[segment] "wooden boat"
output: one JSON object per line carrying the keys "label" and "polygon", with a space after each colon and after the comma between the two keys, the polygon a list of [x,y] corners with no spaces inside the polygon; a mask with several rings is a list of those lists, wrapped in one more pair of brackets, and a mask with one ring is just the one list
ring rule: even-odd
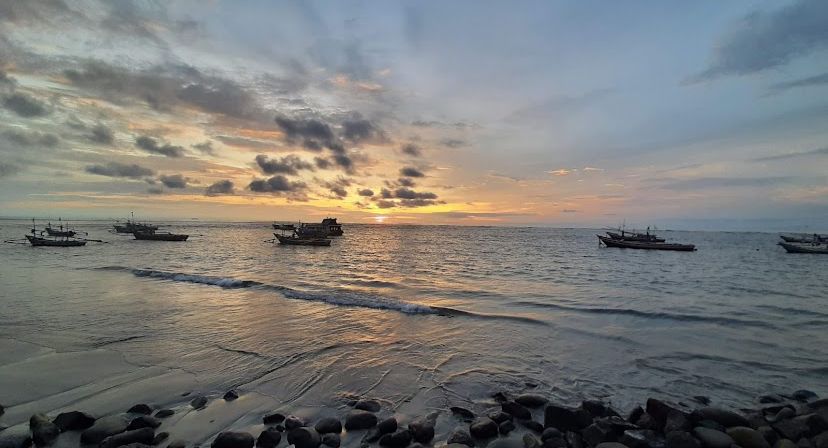
{"label": "wooden boat", "polygon": [[83,240],[70,239],[67,237],[50,239],[36,236],[37,235],[25,235],[27,239],[33,247],[37,247],[41,246],[48,247],[77,247],[86,245],[87,241]]}
{"label": "wooden boat", "polygon": [[784,241],[788,243],[810,243],[819,242],[828,243],[828,236],[824,235],[814,234],[813,236],[801,237],[788,236],[784,235],[780,235],[780,238]]}
{"label": "wooden boat", "polygon": [[296,229],[295,225],[293,224],[281,224],[273,223],[272,225],[274,230],[291,231],[295,231]]}
{"label": "wooden boat", "polygon": [[792,243],[780,242],[777,244],[781,246],[789,253],[800,253],[823,254],[828,254],[828,243]]}
{"label": "wooden boat", "polygon": [[317,246],[331,246],[331,240],[326,238],[306,237],[302,237],[294,235],[287,236],[274,233],[274,235],[280,244],[287,245]]}
{"label": "wooden boat", "polygon": [[68,228],[68,226],[64,229],[62,222],[59,217],[60,224],[58,228],[52,227],[50,221],[45,228],[45,230],[49,236],[58,237],[74,237],[77,233],[73,230]]}
{"label": "wooden boat", "polygon": [[141,231],[132,232],[136,240],[161,241],[186,241],[190,235],[184,234],[174,234],[169,232]]}
{"label": "wooden boat", "polygon": [[302,223],[296,231],[299,236],[311,237],[343,236],[343,231],[341,225],[338,223],[336,218],[329,218],[322,219],[322,223]]}
{"label": "wooden boat", "polygon": [[131,212],[131,219],[127,219],[126,224],[114,224],[113,226],[117,234],[118,233],[123,233],[146,232],[153,232],[158,230],[158,226],[145,223],[139,223],[134,220],[134,214],[135,213]]}
{"label": "wooden boat", "polygon": [[611,238],[607,236],[597,235],[601,243],[602,243],[608,247],[612,247],[636,249],[659,250],[686,251],[696,251],[695,246],[691,244],[661,243],[662,242],[651,242],[629,241]]}
{"label": "wooden boat", "polygon": [[620,234],[612,232],[606,232],[609,237],[614,239],[628,241],[651,242],[664,243],[666,239],[662,238],[658,238],[656,235],[647,233],[646,234],[638,233],[627,233],[622,229]]}

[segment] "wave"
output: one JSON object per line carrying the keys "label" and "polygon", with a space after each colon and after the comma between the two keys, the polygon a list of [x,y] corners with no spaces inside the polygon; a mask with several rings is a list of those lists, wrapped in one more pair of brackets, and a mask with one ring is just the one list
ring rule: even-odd
{"label": "wave", "polygon": [[134,269],[130,271],[137,277],[147,277],[182,282],[214,285],[229,289],[234,288],[246,288],[261,285],[259,282],[244,280],[240,280],[232,278],[207,276],[179,273],[172,273],[160,271],[139,269]]}
{"label": "wave", "polygon": [[654,311],[650,312],[626,308],[610,308],[570,306],[550,303],[542,303],[526,301],[513,302],[518,305],[553,309],[576,312],[595,314],[620,315],[624,315],[650,319],[658,319],[691,322],[714,323],[724,325],[738,325],[759,327],[773,329],[778,327],[768,322],[764,322],[756,320],[742,319],[737,319],[719,316],[709,316],[693,314],[685,314]]}

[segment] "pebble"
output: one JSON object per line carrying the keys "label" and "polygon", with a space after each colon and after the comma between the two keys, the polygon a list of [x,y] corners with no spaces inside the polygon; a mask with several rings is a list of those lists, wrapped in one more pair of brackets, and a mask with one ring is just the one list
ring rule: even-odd
{"label": "pebble", "polygon": [[398,428],[398,422],[394,417],[390,417],[378,422],[377,426],[377,430],[382,434],[386,434],[395,432]]}
{"label": "pebble", "polygon": [[548,401],[546,398],[536,394],[523,394],[515,397],[515,402],[516,402],[528,408],[537,408],[545,405]]}
{"label": "pebble", "polygon": [[220,433],[212,443],[211,448],[252,448],[254,444],[254,440],[253,436],[245,432],[226,431]]}
{"label": "pebble", "polygon": [[403,448],[407,447],[410,443],[412,438],[410,433],[407,429],[402,429],[392,433],[383,435],[379,441],[380,446],[391,448]]}
{"label": "pebble", "polygon": [[714,429],[703,427],[695,427],[693,433],[701,442],[704,448],[729,448],[734,443],[732,438],[724,432]]}
{"label": "pebble", "polygon": [[522,438],[524,448],[540,448],[543,444],[534,435],[530,434],[525,434]]}
{"label": "pebble", "polygon": [[132,413],[148,415],[152,413],[152,409],[149,405],[145,404],[136,404],[127,410],[127,413]]}
{"label": "pebble", "polygon": [[371,412],[376,412],[380,411],[381,407],[380,403],[376,400],[364,399],[360,399],[355,403],[354,408],[356,409],[363,410]]}
{"label": "pebble", "polygon": [[143,428],[158,428],[162,422],[158,418],[147,415],[141,415],[130,422],[126,429],[131,430]]}
{"label": "pebble", "polygon": [[506,421],[511,421],[512,417],[511,415],[502,411],[489,412],[488,417],[497,423],[500,424]]}
{"label": "pebble", "polygon": [[284,425],[286,430],[290,431],[290,430],[305,426],[305,422],[300,418],[292,415],[286,417],[284,421]]}
{"label": "pebble", "polygon": [[541,440],[544,441],[549,439],[554,438],[562,437],[563,435],[561,431],[556,428],[551,427],[549,428],[544,429],[541,435]]}
{"label": "pebble", "polygon": [[498,430],[501,435],[506,435],[517,428],[515,427],[514,423],[510,420],[507,420],[503,422],[498,426]]}
{"label": "pebble", "polygon": [[540,423],[533,420],[519,420],[519,423],[526,428],[539,434],[543,432],[544,426]]}
{"label": "pebble", "polygon": [[769,444],[759,432],[751,428],[742,426],[735,426],[727,429],[727,434],[734,440],[735,444],[743,448],[770,448]]}
{"label": "pebble", "polygon": [[82,432],[80,440],[82,444],[98,444],[108,437],[125,431],[129,422],[123,417],[118,415],[100,418],[90,427]]}
{"label": "pebble", "polygon": [[44,414],[35,414],[30,417],[29,424],[33,441],[38,447],[49,445],[57,438],[60,433],[60,429]]}
{"label": "pebble", "polygon": [[319,434],[315,429],[307,427],[300,427],[288,431],[287,436],[288,444],[292,444],[297,448],[317,448],[321,443],[321,438]]}
{"label": "pebble", "polygon": [[465,421],[471,421],[475,419],[475,414],[471,411],[465,408],[456,406],[453,406],[449,408],[453,415],[454,415]]}
{"label": "pebble", "polygon": [[342,424],[338,418],[331,417],[327,417],[320,420],[314,425],[314,429],[320,434],[333,433],[337,433],[337,434],[342,432]]}
{"label": "pebble", "polygon": [[497,423],[488,417],[480,417],[471,423],[469,430],[470,433],[473,437],[483,439],[492,438],[497,436],[499,431]]}
{"label": "pebble", "polygon": [[420,418],[409,423],[408,428],[412,435],[413,440],[425,444],[429,443],[433,440],[435,433],[435,421],[431,418]]}
{"label": "pebble", "polygon": [[701,420],[705,419],[714,421],[726,428],[735,427],[749,427],[750,424],[746,418],[733,412],[719,408],[710,407],[706,407],[698,410],[693,413],[696,416],[701,417],[697,420]]}
{"label": "pebble", "polygon": [[369,411],[363,410],[350,411],[346,416],[344,426],[346,430],[354,430],[367,429],[375,427],[377,423],[377,418],[375,414]]}
{"label": "pebble", "polygon": [[167,446],[167,448],[186,448],[187,444],[187,442],[183,440],[179,439],[178,439],[171,441]]}
{"label": "pebble", "polygon": [[94,424],[96,419],[91,415],[84,412],[76,411],[71,411],[69,412],[60,413],[53,421],[62,432],[69,431],[76,431],[86,429],[90,427]]}
{"label": "pebble", "polygon": [[549,405],[545,407],[544,416],[544,427],[553,427],[563,431],[577,430],[587,426],[591,423],[591,417],[586,411],[586,415],[579,415],[577,409],[564,406],[554,405]]}
{"label": "pebble", "polygon": [[148,445],[152,444],[155,436],[154,430],[151,428],[143,428],[139,429],[128,431],[110,436],[105,439],[100,443],[99,448],[115,448],[130,444],[137,443]]}
{"label": "pebble", "polygon": [[261,432],[256,441],[256,446],[262,448],[274,448],[281,442],[282,435],[279,431],[273,428],[267,428]]}
{"label": "pebble", "polygon": [[684,412],[675,410],[671,410],[666,417],[665,424],[663,430],[665,434],[675,431],[688,431],[692,429],[692,425]]}
{"label": "pebble", "polygon": [[[639,429],[637,430],[625,430],[619,440],[619,441],[631,448],[666,448],[666,441],[663,435],[653,430],[645,429]],[[729,448],[729,444],[728,447],[723,448]]]}
{"label": "pebble", "polygon": [[274,413],[266,415],[263,418],[263,423],[267,425],[272,424],[277,424],[281,423],[285,420],[285,416],[283,414],[279,413]]}
{"label": "pebble", "polygon": [[518,403],[513,401],[507,401],[501,404],[502,410],[507,413],[518,419],[523,419],[528,420],[532,418],[531,413],[529,409]]}
{"label": "pebble", "polygon": [[239,397],[238,393],[234,390],[230,390],[223,395],[223,399],[226,401],[232,401],[238,399]]}
{"label": "pebble", "polygon": [[458,444],[465,445],[469,447],[474,447],[474,442],[471,436],[468,432],[461,428],[456,428],[451,434],[447,440],[447,444]]}
{"label": "pebble", "polygon": [[684,431],[673,431],[666,434],[666,444],[667,448],[701,448],[701,443],[688,432]]}
{"label": "pebble", "polygon": [[603,442],[599,444],[594,448],[628,448],[627,446],[621,443],[615,442]]}
{"label": "pebble", "polygon": [[341,444],[341,439],[339,434],[331,433],[327,433],[322,436],[321,443],[326,446],[334,448],[338,448]]}
{"label": "pebble", "polygon": [[809,390],[800,389],[794,392],[791,395],[794,400],[805,402],[818,398],[817,394]]}
{"label": "pebble", "polygon": [[208,401],[206,397],[201,395],[196,397],[191,400],[190,404],[195,410],[199,410],[204,408],[206,405]]}

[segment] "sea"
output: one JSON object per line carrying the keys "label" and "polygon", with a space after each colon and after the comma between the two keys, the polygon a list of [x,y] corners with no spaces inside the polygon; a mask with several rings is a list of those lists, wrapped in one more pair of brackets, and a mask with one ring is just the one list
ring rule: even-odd
{"label": "sea", "polygon": [[[113,352],[118,363],[165,372],[187,372],[202,393],[220,393],[231,388],[270,397],[290,408],[338,406],[349,397],[376,397],[392,408],[438,409],[454,403],[472,407],[499,391],[539,393],[564,403],[599,398],[624,411],[653,395],[687,403],[707,397],[724,407],[752,406],[759,395],[805,389],[828,395],[828,256],[784,253],[776,233],[659,231],[670,242],[695,243],[697,252],[647,251],[599,247],[596,229],[381,225],[344,225],[345,234],[327,247],[298,247],[274,245],[270,223],[167,223],[170,231],[191,234],[187,242],[135,241],[131,235],[112,234],[112,223],[83,221],[74,225],[98,241],[79,248],[34,248],[21,244],[0,244],[0,342],[0,381],[22,385],[5,391],[6,406],[76,391],[85,381],[103,383],[126,373],[110,370]],[[28,389],[19,377],[42,378],[37,357],[89,353],[85,359],[57,363],[57,384]],[[1,221],[0,239],[19,240],[31,229],[31,221]]]}

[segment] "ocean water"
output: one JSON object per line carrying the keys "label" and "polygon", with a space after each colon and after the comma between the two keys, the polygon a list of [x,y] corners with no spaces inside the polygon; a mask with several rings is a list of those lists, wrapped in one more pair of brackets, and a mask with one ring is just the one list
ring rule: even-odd
{"label": "ocean water", "polygon": [[[196,377],[202,391],[252,390],[295,408],[337,406],[347,395],[376,396],[395,408],[418,410],[485,401],[492,392],[533,390],[564,402],[601,397],[623,410],[653,395],[684,401],[695,395],[709,396],[721,405],[746,406],[761,394],[806,388],[828,395],[828,256],[787,254],[775,244],[779,236],[765,233],[661,232],[669,241],[695,243],[699,250],[693,253],[637,251],[599,247],[595,230],[573,229],[372,225],[347,225],[330,247],[285,247],[265,242],[273,236],[268,223],[174,223],[169,229],[193,235],[184,243],[145,242],[110,233],[108,222],[83,222],[78,227],[106,243],[90,243],[84,248],[53,249],[4,244],[0,248],[0,339],[22,341],[62,353],[107,350],[136,365],[182,370]],[[0,221],[1,239],[21,238],[31,223]],[[25,391],[8,392],[5,405],[26,402]],[[106,370],[106,360],[70,367],[77,370]]]}

